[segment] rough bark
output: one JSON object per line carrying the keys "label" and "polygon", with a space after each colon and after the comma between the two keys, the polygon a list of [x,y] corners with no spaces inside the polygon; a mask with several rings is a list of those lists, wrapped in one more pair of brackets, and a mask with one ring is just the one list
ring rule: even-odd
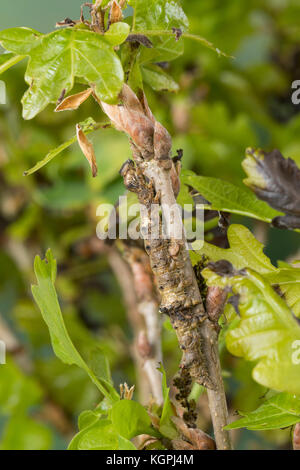
{"label": "rough bark", "polygon": [[[137,194],[141,207],[141,232],[145,242],[145,249],[148,254],[161,297],[160,311],[169,316],[177,335],[182,354],[181,369],[186,377],[187,372],[195,381],[209,389],[209,398],[218,449],[227,449],[231,448],[228,432],[222,430],[227,423],[227,409],[217,349],[217,336],[214,323],[210,321],[204,308],[197,282],[188,253],[180,211],[176,207],[176,197],[179,187],[178,169],[171,158],[171,137],[163,126],[156,121],[152,114],[144,94],[139,100],[129,87],[124,86],[121,98],[123,105],[117,106],[102,104],[103,109],[117,129],[125,132],[130,136],[134,162],[128,160],[120,171],[127,189]],[[156,203],[161,205],[163,218],[168,220],[168,238],[161,231],[162,218],[153,216],[153,207]]]}

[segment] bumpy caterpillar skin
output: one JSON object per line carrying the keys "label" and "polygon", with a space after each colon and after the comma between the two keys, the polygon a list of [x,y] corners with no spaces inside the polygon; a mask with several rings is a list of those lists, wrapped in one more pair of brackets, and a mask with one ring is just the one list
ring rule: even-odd
{"label": "bumpy caterpillar skin", "polygon": [[[216,441],[218,449],[232,449],[228,432],[223,429],[228,421],[226,398],[223,384],[218,351],[218,331],[216,325],[217,308],[212,309],[213,320],[205,310],[197,282],[187,250],[181,215],[176,204],[176,199],[180,186],[179,179],[181,150],[175,159],[171,159],[171,137],[163,126],[156,121],[149,107],[143,91],[139,99],[126,84],[121,93],[122,105],[110,105],[100,102],[103,109],[117,129],[124,131],[129,135],[134,162],[126,162],[121,171],[126,187],[137,195],[141,205],[141,232],[145,242],[145,249],[149,256],[151,265],[161,297],[161,311],[169,316],[177,335],[182,354],[180,378],[189,377],[207,388],[207,392]],[[160,235],[153,237],[153,233],[160,234],[161,217],[153,219],[151,206],[159,202],[164,216],[169,216],[174,209],[169,226],[181,230],[180,236],[169,235],[168,239]]]}
{"label": "bumpy caterpillar skin", "polygon": [[167,239],[161,235],[152,240],[152,233],[161,234],[160,220],[153,220],[151,212],[152,205],[159,203],[169,209],[176,206],[176,200],[180,187],[179,179],[180,161],[173,161],[171,157],[172,140],[169,134],[163,126],[156,121],[148,105],[145,95],[139,100],[129,87],[125,86],[121,94],[122,106],[115,106],[102,104],[103,109],[108,115],[117,129],[124,131],[130,136],[134,161],[127,161],[123,166],[120,173],[128,190],[136,193],[143,208],[141,215],[141,229],[145,242],[145,248],[149,258],[161,298],[160,311],[169,316],[177,335],[182,353],[181,369],[185,374],[187,370],[192,378],[205,387],[213,389],[215,384],[210,372],[207,357],[211,357],[211,347],[209,336],[210,323],[203,306],[202,300],[194,273],[185,244],[185,238],[183,232],[181,215],[175,214],[174,218],[181,231],[179,239],[172,237]]}
{"label": "bumpy caterpillar skin", "polygon": [[[169,316],[178,338],[182,354],[181,368],[183,372],[188,370],[192,378],[202,385],[208,388],[214,388],[214,383],[210,376],[207,360],[207,350],[211,347],[203,323],[208,326],[206,314],[204,310],[196,279],[190,263],[189,257],[183,240],[166,239],[162,238],[152,239],[151,233],[160,233],[160,227],[154,226],[155,222],[151,217],[151,207],[153,203],[157,203],[157,194],[153,184],[145,181],[143,170],[136,168],[133,162],[129,161],[124,164],[121,171],[126,187],[131,191],[137,193],[140,202],[146,210],[143,216],[141,229],[145,240],[145,249],[150,259],[151,266],[161,298],[160,311]],[[167,172],[160,168],[159,172]]]}

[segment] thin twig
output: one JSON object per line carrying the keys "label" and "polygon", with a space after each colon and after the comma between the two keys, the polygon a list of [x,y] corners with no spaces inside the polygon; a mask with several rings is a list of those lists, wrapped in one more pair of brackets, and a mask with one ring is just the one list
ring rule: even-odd
{"label": "thin twig", "polygon": [[140,330],[138,345],[139,352],[144,360],[144,368],[147,374],[150,383],[153,396],[158,404],[163,404],[162,385],[162,376],[158,369],[159,365],[162,361],[161,340],[161,322],[158,313],[159,308],[157,298],[155,291],[149,259],[145,251],[138,247],[126,246],[124,252],[124,256],[130,267],[133,275],[134,287],[137,298],[138,306],[138,310],[140,314],[144,319],[145,327],[145,333]]}
{"label": "thin twig", "polygon": [[128,317],[134,336],[132,352],[134,361],[136,366],[136,374],[138,381],[138,388],[142,401],[147,404],[152,395],[158,405],[163,403],[162,388],[162,378],[161,374],[158,370],[159,364],[162,360],[161,347],[161,329],[160,320],[158,314],[158,303],[153,282],[149,260],[144,250],[137,246],[127,246],[123,243],[119,242],[123,253],[123,257],[116,246],[111,247],[98,240],[94,240],[93,247],[94,252],[100,252],[105,254],[112,270],[116,277],[120,286]]}
{"label": "thin twig", "polygon": [[[229,55],[222,51],[218,48],[212,43],[206,39],[200,36],[188,33],[182,33],[179,37],[195,41],[200,43],[204,46],[212,50],[218,54],[219,56],[223,56],[229,58],[234,58],[233,56]],[[173,36],[176,40],[176,31],[172,30],[143,30],[143,35],[148,36]],[[132,34],[137,34],[140,32],[138,31],[134,31],[133,29]]]}

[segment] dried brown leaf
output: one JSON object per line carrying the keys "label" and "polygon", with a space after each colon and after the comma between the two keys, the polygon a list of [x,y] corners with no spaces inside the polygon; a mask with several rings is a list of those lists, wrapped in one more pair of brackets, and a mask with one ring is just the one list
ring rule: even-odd
{"label": "dried brown leaf", "polygon": [[91,168],[93,177],[97,176],[97,166],[94,148],[92,144],[88,139],[82,130],[81,126],[78,123],[76,126],[76,133],[78,142],[80,147],[82,151],[89,163]]}
{"label": "dried brown leaf", "polygon": [[81,104],[87,100],[92,93],[94,91],[90,88],[88,89],[87,89],[82,92],[69,96],[62,100],[62,102],[56,107],[55,112],[57,112],[69,110],[75,110],[79,108]]}
{"label": "dried brown leaf", "polygon": [[243,182],[252,189],[259,198],[267,202],[273,208],[286,214],[285,216],[279,216],[272,220],[272,224],[280,228],[300,228],[300,170],[292,159],[283,157],[279,150],[274,150],[270,152],[266,152],[259,150],[247,149],[246,153],[246,157],[242,164],[248,178]]}
{"label": "dried brown leaf", "polygon": [[189,428],[186,424],[182,418],[176,417],[172,417],[172,421],[173,421],[177,429],[181,434],[183,438],[182,440],[175,439],[172,443],[175,449],[180,450],[215,450],[216,448],[215,441],[208,435],[199,429],[193,428]]}
{"label": "dried brown leaf", "polygon": [[113,2],[111,6],[110,15],[110,24],[111,24],[122,21],[123,18],[122,9],[116,0],[113,0]]}

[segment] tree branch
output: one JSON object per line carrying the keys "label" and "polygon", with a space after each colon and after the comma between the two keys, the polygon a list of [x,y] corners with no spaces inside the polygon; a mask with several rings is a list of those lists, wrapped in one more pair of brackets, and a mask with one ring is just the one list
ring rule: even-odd
{"label": "tree branch", "polygon": [[[146,405],[151,395],[159,405],[163,403],[162,388],[162,376],[158,369],[159,365],[162,360],[161,345],[161,325],[158,313],[158,300],[156,295],[150,266],[148,257],[142,248],[132,244],[128,245],[124,242],[119,241],[115,246],[111,247],[98,240],[91,240],[90,247],[94,253],[104,253],[107,257],[110,266],[121,288],[129,322],[132,329],[134,338],[132,351],[133,357],[136,367],[136,373],[141,399]],[[122,254],[119,251],[116,245],[118,245]]]}
{"label": "tree branch", "polygon": [[[161,297],[160,311],[168,315],[175,330],[183,354],[181,364],[182,377],[189,375],[197,382],[209,389],[209,401],[218,449],[231,449],[229,433],[222,428],[227,424],[227,409],[219,359],[215,323],[211,322],[204,308],[197,282],[187,249],[181,214],[176,204],[176,195],[179,187],[177,169],[170,157],[172,144],[170,136],[163,126],[156,121],[148,105],[145,95],[139,100],[129,87],[125,85],[122,92],[122,107],[101,103],[103,109],[117,129],[125,132],[130,136],[135,165],[131,160],[124,164],[121,171],[127,189],[137,194],[141,207],[141,232]],[[161,204],[163,218],[169,221],[167,238],[162,231],[162,217],[153,217],[153,206]]]}

